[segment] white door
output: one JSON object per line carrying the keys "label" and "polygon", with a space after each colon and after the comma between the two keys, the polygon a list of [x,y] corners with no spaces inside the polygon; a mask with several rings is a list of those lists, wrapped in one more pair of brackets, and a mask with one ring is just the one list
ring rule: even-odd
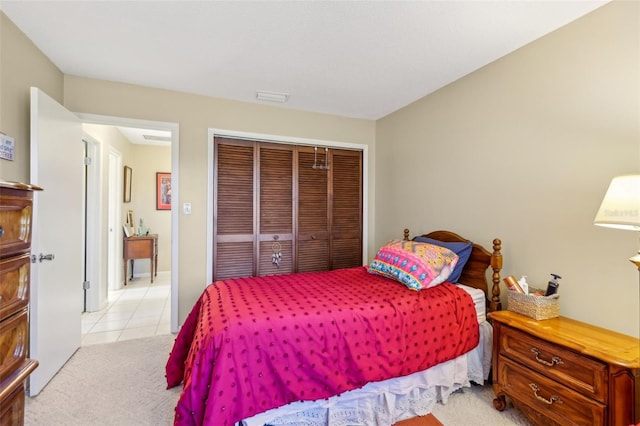
{"label": "white door", "polygon": [[122,159],[118,152],[111,150],[109,154],[108,201],[109,199],[108,214],[108,271],[107,275],[108,279],[108,290],[110,291],[122,288],[121,270],[122,254],[121,252],[123,231],[121,225],[121,216],[120,211],[122,203]]}
{"label": "white door", "polygon": [[100,260],[103,256],[103,251],[101,246],[102,216],[100,210],[101,191],[100,184],[100,143],[89,135],[83,135],[83,142],[85,151],[84,168],[85,183],[84,194],[85,205],[84,209],[85,231],[85,247],[84,302],[83,311],[90,312],[98,311],[106,306],[107,302],[106,286],[101,286],[104,270]]}
{"label": "white door", "polygon": [[[84,238],[83,189],[84,177],[82,129],[80,119],[36,87],[31,89],[31,182],[44,188],[34,196],[32,253],[37,257],[31,271],[30,334],[30,357],[38,361],[39,365],[29,378],[29,396],[36,396],[79,347],[81,340],[81,316],[83,300]],[[40,260],[41,255],[50,259]]]}

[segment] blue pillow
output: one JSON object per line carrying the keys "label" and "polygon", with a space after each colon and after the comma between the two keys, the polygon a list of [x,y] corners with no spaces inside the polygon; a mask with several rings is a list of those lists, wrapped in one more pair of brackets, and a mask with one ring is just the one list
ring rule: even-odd
{"label": "blue pillow", "polygon": [[414,237],[413,241],[437,245],[449,249],[458,255],[459,259],[453,271],[447,279],[448,282],[457,283],[461,275],[463,269],[471,254],[473,243],[471,242],[445,242],[425,237]]}

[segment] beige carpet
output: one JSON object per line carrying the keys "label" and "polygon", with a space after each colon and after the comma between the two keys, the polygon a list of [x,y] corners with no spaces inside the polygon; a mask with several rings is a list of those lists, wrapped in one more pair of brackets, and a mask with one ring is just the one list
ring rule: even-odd
{"label": "beige carpet", "polygon": [[[180,386],[167,391],[164,375],[164,367],[174,339],[174,335],[166,335],[115,343],[81,347],[38,396],[34,398],[27,397],[25,426],[117,426],[172,425],[174,409],[180,392]],[[511,405],[502,413],[495,410],[492,404],[493,394],[490,386],[475,386],[452,395],[446,405],[436,404],[433,414],[444,426],[458,426],[483,425],[492,426],[529,425]],[[429,425],[426,418],[418,418],[417,422],[401,425],[406,426]]]}
{"label": "beige carpet", "polygon": [[25,425],[70,426],[107,425],[111,426],[158,425],[168,425],[173,424],[174,409],[180,393],[180,386],[167,391],[164,373],[164,367],[174,340],[173,334],[113,343],[81,347],[36,398],[27,397],[25,419]]}

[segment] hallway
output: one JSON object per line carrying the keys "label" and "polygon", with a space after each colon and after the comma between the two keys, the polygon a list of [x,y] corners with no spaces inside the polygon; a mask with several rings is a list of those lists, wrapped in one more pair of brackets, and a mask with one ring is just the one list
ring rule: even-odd
{"label": "hallway", "polygon": [[170,334],[170,304],[171,276],[170,271],[158,273],[152,284],[147,276],[137,278],[130,282],[122,289],[109,292],[108,305],[101,311],[82,314],[82,339],[81,346],[122,341],[164,334]]}

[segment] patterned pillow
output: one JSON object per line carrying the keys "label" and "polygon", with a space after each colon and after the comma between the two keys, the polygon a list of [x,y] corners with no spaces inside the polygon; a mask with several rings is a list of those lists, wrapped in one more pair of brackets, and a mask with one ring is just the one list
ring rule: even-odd
{"label": "patterned pillow", "polygon": [[458,256],[447,248],[431,244],[409,241],[393,241],[380,248],[376,256],[369,266],[367,271],[399,281],[415,291],[436,286],[447,279],[455,267],[458,261]]}
{"label": "patterned pillow", "polygon": [[464,267],[469,259],[473,248],[473,244],[471,241],[463,242],[445,242],[425,237],[417,236],[413,240],[417,242],[433,244],[447,248],[451,250],[458,255],[459,259],[451,274],[447,280],[453,283],[457,283],[460,277]]}

